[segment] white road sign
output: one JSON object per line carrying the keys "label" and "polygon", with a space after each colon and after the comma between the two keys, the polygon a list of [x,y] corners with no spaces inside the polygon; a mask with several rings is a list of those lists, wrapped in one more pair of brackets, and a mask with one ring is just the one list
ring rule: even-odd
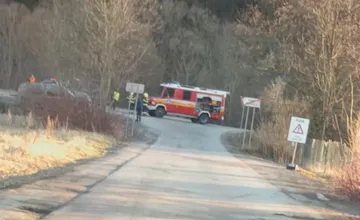
{"label": "white road sign", "polygon": [[126,87],[126,92],[140,93],[138,94],[144,93],[144,86],[145,88],[144,84],[140,84],[136,83],[127,82]]}
{"label": "white road sign", "polygon": [[288,141],[305,144],[306,142],[308,131],[310,120],[305,118],[293,117],[292,116],[289,130],[288,137]]}
{"label": "white road sign", "polygon": [[255,98],[245,97],[241,97],[242,103],[244,106],[256,108],[260,108],[261,103],[261,99]]}

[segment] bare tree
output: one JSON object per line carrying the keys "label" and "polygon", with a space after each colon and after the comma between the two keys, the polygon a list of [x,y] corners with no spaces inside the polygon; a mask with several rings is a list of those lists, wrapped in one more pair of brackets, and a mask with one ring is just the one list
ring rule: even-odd
{"label": "bare tree", "polygon": [[17,86],[19,80],[24,79],[21,75],[24,70],[23,66],[26,59],[26,49],[21,39],[21,29],[19,26],[23,18],[28,12],[25,7],[19,4],[12,4],[10,5],[0,6],[0,67],[1,65],[0,73],[2,81],[0,83],[3,87],[8,88],[14,88],[14,86]]}
{"label": "bare tree", "polygon": [[[165,1],[160,11],[164,25],[156,31],[156,37],[160,51],[167,68],[167,73],[164,77],[168,79],[176,79],[184,83],[188,84],[206,86],[212,86],[212,78],[217,75],[218,69],[218,63],[216,59],[216,47],[218,42],[218,38],[220,30],[219,21],[215,17],[211,16],[210,12],[195,5],[189,6],[185,2],[171,1]],[[216,87],[222,87],[222,84],[217,84]]]}
{"label": "bare tree", "polygon": [[[340,114],[344,101],[351,103],[351,94],[350,85],[355,78],[353,74],[358,70],[359,61],[358,53],[359,43],[358,39],[359,28],[357,24],[359,23],[360,2],[350,0],[342,1],[335,0],[325,1],[316,1],[302,0],[286,4],[277,11],[278,18],[274,30],[284,49],[282,52],[283,57],[282,61],[283,69],[293,72],[291,77],[296,87],[304,96],[311,97],[314,110],[320,109],[320,112],[313,111],[313,115],[316,119],[321,121],[321,127],[314,128],[319,138],[333,137],[333,133],[325,134],[335,129],[332,122],[333,114]],[[320,124],[313,122],[313,126]]]}
{"label": "bare tree", "polygon": [[[157,4],[155,0],[138,1],[122,0],[103,1],[93,0],[85,4],[80,0],[72,1],[53,1],[45,6],[36,10],[27,23],[28,37],[27,41],[34,52],[42,62],[44,69],[64,80],[76,80],[80,86],[80,81],[87,81],[89,87],[94,88],[90,85],[98,85],[100,106],[104,106],[109,95],[111,86],[115,83],[119,88],[128,80],[138,80],[145,71],[141,71],[139,67],[150,69],[159,62],[152,39],[152,30],[157,23],[156,14]],[[38,35],[30,33],[35,26],[38,30]],[[152,60],[150,64],[146,59]]]}
{"label": "bare tree", "polygon": [[72,3],[76,9],[73,12],[72,20],[74,24],[74,31],[77,35],[77,39],[76,52],[83,66],[97,74],[100,86],[100,104],[103,106],[109,95],[112,81],[116,76],[120,84],[129,79],[135,78],[134,71],[141,60],[147,55],[148,49],[152,46],[151,33],[152,24],[145,21],[140,21],[140,15],[149,9],[136,5],[137,1],[125,0],[102,1],[94,0],[84,5],[82,1],[78,0]]}

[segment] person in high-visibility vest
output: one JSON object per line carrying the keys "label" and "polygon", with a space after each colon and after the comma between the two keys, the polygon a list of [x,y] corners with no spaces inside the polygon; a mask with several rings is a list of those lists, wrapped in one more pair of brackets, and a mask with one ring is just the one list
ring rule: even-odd
{"label": "person in high-visibility vest", "polygon": [[114,90],[113,95],[113,100],[112,107],[114,111],[115,111],[115,110],[118,105],[120,98],[120,94],[119,90]]}
{"label": "person in high-visibility vest", "polygon": [[130,105],[130,110],[134,110],[135,105],[136,97],[135,97],[133,92],[131,92],[129,96],[127,98]]}
{"label": "person in high-visibility vest", "polygon": [[31,75],[29,79],[30,84],[31,83],[35,83],[36,81],[36,77],[35,79],[34,75]]}
{"label": "person in high-visibility vest", "polygon": [[148,112],[148,93],[145,92],[143,95],[143,112]]}

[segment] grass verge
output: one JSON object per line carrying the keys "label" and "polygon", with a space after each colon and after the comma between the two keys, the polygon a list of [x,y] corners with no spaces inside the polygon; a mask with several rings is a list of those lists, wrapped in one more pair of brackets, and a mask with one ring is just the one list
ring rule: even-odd
{"label": "grass verge", "polygon": [[17,116],[14,124],[10,125],[6,124],[9,116],[5,115],[0,115],[0,178],[6,178],[12,176],[30,175],[42,170],[56,167],[60,167],[73,162],[84,159],[96,158],[103,156],[114,141],[113,137],[106,135],[97,133],[78,130],[71,130],[64,128],[56,128],[53,121],[48,121],[46,127],[34,129],[24,128],[26,123],[31,119],[24,117]]}

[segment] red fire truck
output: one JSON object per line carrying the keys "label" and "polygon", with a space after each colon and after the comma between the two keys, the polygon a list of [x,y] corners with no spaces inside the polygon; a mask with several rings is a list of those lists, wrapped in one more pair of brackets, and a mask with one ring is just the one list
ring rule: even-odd
{"label": "red fire truck", "polygon": [[176,82],[164,83],[160,84],[162,91],[160,97],[149,97],[149,102],[148,107],[150,116],[162,118],[166,115],[171,115],[189,118],[194,123],[198,122],[202,124],[208,123],[210,119],[215,120],[224,120],[224,114],[226,98],[230,93],[225,91],[202,88],[190,86],[183,86]]}

